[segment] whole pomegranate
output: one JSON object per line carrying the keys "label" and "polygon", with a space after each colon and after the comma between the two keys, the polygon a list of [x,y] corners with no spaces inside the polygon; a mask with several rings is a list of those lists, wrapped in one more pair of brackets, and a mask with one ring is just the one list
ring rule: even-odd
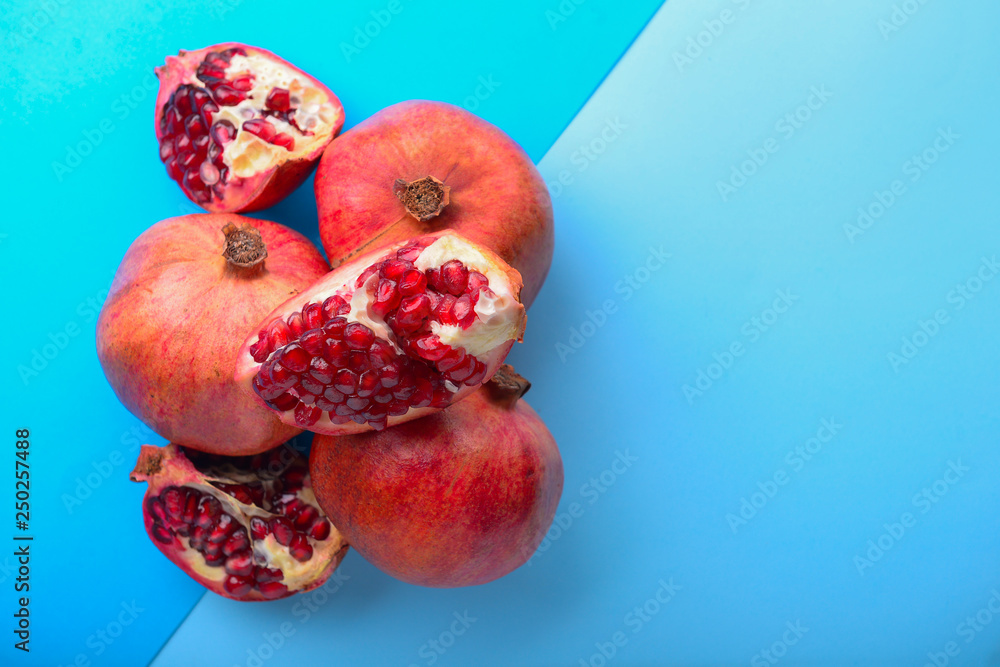
{"label": "whole pomegranate", "polygon": [[97,323],[97,353],[107,379],[125,407],[167,440],[209,452],[228,455],[253,454],[272,448],[300,431],[278,420],[272,411],[241,391],[231,377],[240,344],[270,310],[326,273],[329,267],[316,248],[299,233],[278,224],[231,214],[195,214],[160,221],[137,238],[123,258]]}
{"label": "whole pomegranate", "polygon": [[487,583],[516,569],[533,554],[553,520],[563,485],[563,465],[555,441],[537,414],[520,398],[528,384],[507,366],[473,396],[429,417],[380,432],[339,437],[315,436],[310,459],[310,470],[318,503],[362,556],[387,573],[409,583],[437,587],[454,587]]}
{"label": "whole pomegranate", "polygon": [[323,150],[338,133],[344,122],[343,108],[337,97],[324,85],[266,50],[229,42],[168,57],[165,65],[155,69],[161,83],[156,105],[156,132],[161,158],[170,176],[191,200],[212,212],[236,212],[260,210],[279,201],[306,180]]}
{"label": "whole pomegranate", "polygon": [[524,283],[522,301],[529,307],[541,287],[550,266],[553,250],[553,217],[551,201],[545,183],[524,151],[500,129],[461,108],[440,102],[408,101],[386,108],[345,133],[324,152],[315,181],[321,240],[333,266],[337,266],[355,253],[449,227],[474,242],[489,248],[521,273]]}
{"label": "whole pomegranate", "polygon": [[344,264],[264,318],[238,354],[235,377],[238,383],[279,414],[283,422],[320,433],[338,434],[377,430],[439,410],[474,391],[494,373],[525,328],[525,311],[519,300],[520,275],[491,252],[448,230],[420,237],[364,255]]}
{"label": "whole pomegranate", "polygon": [[252,601],[276,599],[321,586],[342,560],[348,547],[341,535],[316,505],[305,459],[288,445],[251,457],[225,457],[186,450],[172,444],[162,448],[144,444],[131,480],[148,483],[143,505],[145,529],[156,547],[189,575],[210,590],[235,600]]}

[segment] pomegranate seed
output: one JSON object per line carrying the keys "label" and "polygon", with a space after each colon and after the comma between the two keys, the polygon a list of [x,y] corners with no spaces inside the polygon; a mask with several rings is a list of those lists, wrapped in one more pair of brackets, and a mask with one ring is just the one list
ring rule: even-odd
{"label": "pomegranate seed", "polygon": [[280,569],[274,568],[257,567],[254,572],[254,579],[260,584],[281,581],[284,577],[283,573]]}
{"label": "pomegranate seed", "polygon": [[165,137],[161,140],[160,149],[160,155],[161,161],[165,162],[174,155],[174,148],[172,139]]}
{"label": "pomegranate seed", "polygon": [[263,519],[257,516],[255,516],[250,519],[250,526],[251,534],[254,540],[261,540],[265,538],[269,532],[267,524]]}
{"label": "pomegranate seed", "polygon": [[302,319],[301,313],[297,312],[290,315],[287,320],[291,337],[297,339],[305,332],[305,325]]}
{"label": "pomegranate seed", "polygon": [[225,562],[225,569],[228,574],[243,577],[247,577],[253,573],[254,567],[250,551],[248,550],[229,557]]}
{"label": "pomegranate seed", "polygon": [[461,364],[465,361],[465,351],[459,348],[460,349],[454,349],[447,354],[441,360],[436,363],[436,367],[440,372],[445,373],[450,370]]}
{"label": "pomegranate seed", "polygon": [[412,269],[412,263],[397,259],[393,260],[391,259],[382,263],[380,269],[380,273],[383,277],[393,281],[397,281],[410,269]]}
{"label": "pomegranate seed", "polygon": [[249,92],[253,87],[253,75],[245,75],[243,76],[237,77],[231,81],[231,84],[234,89],[244,92]]}
{"label": "pomegranate seed", "polygon": [[230,514],[223,513],[219,518],[218,523],[213,527],[209,536],[208,540],[214,543],[221,543],[237,528],[237,523]]}
{"label": "pomegranate seed", "polygon": [[397,258],[411,263],[415,262],[422,252],[421,248],[417,246],[408,246],[397,251]]}
{"label": "pomegranate seed", "polygon": [[468,271],[464,265],[460,260],[455,259],[447,262],[440,267],[441,281],[448,292],[454,296],[459,296],[464,293],[468,280]]}
{"label": "pomegranate seed", "polygon": [[245,99],[245,95],[238,91],[227,85],[219,85],[213,88],[213,95],[216,102],[221,106],[235,106]]}
{"label": "pomegranate seed", "polygon": [[157,497],[152,497],[147,501],[147,505],[149,512],[157,521],[164,522],[167,520],[166,510],[162,500]]}
{"label": "pomegranate seed", "polygon": [[290,109],[290,95],[287,89],[275,87],[269,93],[265,101],[266,108],[277,111],[286,111]]}
{"label": "pomegranate seed", "polygon": [[335,316],[324,324],[323,330],[327,337],[336,338],[342,337],[342,336],[347,324],[346,318],[339,316]]}
{"label": "pomegranate seed", "polygon": [[309,373],[315,380],[323,385],[327,385],[332,382],[335,372],[333,367],[326,360],[321,357],[314,357],[311,362]]}
{"label": "pomegranate seed", "polygon": [[447,292],[447,289],[443,280],[440,269],[431,268],[433,269],[428,269],[425,273],[429,286],[433,288],[437,291],[443,293]]}
{"label": "pomegranate seed", "polygon": [[302,316],[304,324],[307,329],[317,329],[322,327],[324,322],[323,311],[322,305],[318,303],[310,303],[302,310]]}
{"label": "pomegranate seed", "polygon": [[284,412],[290,410],[299,404],[299,399],[289,393],[285,393],[269,401],[269,405],[274,409],[280,412]]}
{"label": "pomegranate seed", "polygon": [[387,413],[392,416],[400,416],[406,414],[410,408],[404,401],[396,399],[389,403]]}
{"label": "pomegranate seed", "polygon": [[308,369],[311,361],[309,353],[300,345],[296,343],[291,343],[282,350],[280,357],[280,362],[282,366],[295,373],[302,373]]}
{"label": "pomegranate seed", "polygon": [[283,597],[287,594],[288,590],[284,584],[277,582],[268,582],[258,584],[258,589],[265,599],[275,599]]}
{"label": "pomegranate seed", "polygon": [[242,125],[242,129],[266,141],[270,142],[276,134],[275,127],[265,120],[258,119],[246,120]]}
{"label": "pomegranate seed", "polygon": [[453,382],[460,383],[472,376],[472,375],[476,369],[477,362],[474,356],[468,355],[464,361],[450,370],[448,376]]}
{"label": "pomegranate seed", "polygon": [[297,383],[298,379],[296,374],[275,360],[270,363],[271,371],[271,375],[273,379],[274,386],[282,390],[286,390],[291,388]]}
{"label": "pomegranate seed", "polygon": [[360,350],[350,350],[348,357],[348,368],[359,375],[364,372],[370,369],[371,367],[367,352]]}
{"label": "pomegranate seed", "polygon": [[288,520],[282,517],[276,517],[270,520],[271,531],[275,537],[276,541],[283,546],[288,546],[295,535],[295,532]]}
{"label": "pomegranate seed", "polygon": [[355,373],[347,369],[341,369],[335,376],[333,385],[336,390],[346,395],[350,395],[355,392],[357,385],[357,377]]}
{"label": "pomegranate seed", "polygon": [[466,384],[471,386],[480,384],[484,382],[486,378],[486,366],[479,362],[477,362],[473,374],[463,382]]}
{"label": "pomegranate seed", "polygon": [[233,533],[225,542],[222,547],[223,554],[229,556],[243,551],[250,546],[250,540],[244,530],[240,530]]}
{"label": "pomegranate seed", "polygon": [[325,388],[324,384],[317,381],[310,375],[302,377],[301,384],[302,388],[311,395],[317,396],[322,395]]}
{"label": "pomegranate seed", "polygon": [[184,494],[180,489],[175,486],[171,486],[160,496],[163,500],[163,505],[168,517],[175,519],[179,519],[184,512]]}
{"label": "pomegranate seed", "polygon": [[164,544],[172,544],[174,540],[174,532],[160,523],[154,521],[152,528],[152,533],[154,538]]}
{"label": "pomegranate seed", "polygon": [[298,533],[293,538],[289,547],[289,551],[293,558],[301,562],[306,562],[313,556],[313,549],[305,535]]}
{"label": "pomegranate seed", "polygon": [[221,145],[228,143],[234,139],[237,131],[234,125],[229,120],[220,120],[212,125],[210,133],[211,138],[218,144]]}
{"label": "pomegranate seed", "polygon": [[327,298],[322,304],[324,319],[329,320],[337,316],[341,307],[346,305],[346,301],[342,298],[336,295]]}
{"label": "pomegranate seed", "polygon": [[218,500],[206,494],[199,500],[198,511],[195,523],[199,526],[206,529],[210,528],[221,512],[221,505]]}
{"label": "pomegranate seed", "polygon": [[324,398],[334,404],[342,403],[346,398],[345,394],[332,387],[328,387],[324,393]]}
{"label": "pomegranate seed", "polygon": [[421,294],[426,290],[427,286],[426,276],[421,271],[414,269],[409,269],[403,274],[398,283],[400,292],[405,296]]}
{"label": "pomegranate seed", "polygon": [[253,581],[244,577],[234,575],[230,575],[226,577],[223,585],[226,592],[235,597],[243,597],[250,593],[253,587]]}
{"label": "pomegranate seed", "polygon": [[377,266],[370,266],[363,271],[358,278],[355,284],[356,287],[359,288],[373,275],[377,272]]}
{"label": "pomegranate seed", "polygon": [[469,319],[473,314],[473,306],[472,301],[469,295],[464,294],[457,299],[452,307],[452,312],[457,323],[464,327],[468,327],[473,322]]}
{"label": "pomegranate seed", "polygon": [[202,182],[207,185],[213,185],[219,181],[220,177],[220,172],[214,165],[209,162],[203,162],[199,169],[199,176]]}
{"label": "pomegranate seed", "polygon": [[300,531],[308,529],[320,514],[314,506],[309,505],[305,505],[298,514],[293,521],[293,526]]}
{"label": "pomegranate seed", "polygon": [[483,288],[488,287],[489,282],[485,275],[476,271],[470,271],[468,275],[467,293],[476,294]]}
{"label": "pomegranate seed", "polygon": [[295,142],[293,137],[286,133],[278,133],[269,141],[274,145],[284,148],[289,151],[294,151]]}
{"label": "pomegranate seed", "polygon": [[438,361],[450,350],[449,346],[442,344],[437,335],[433,334],[429,334],[413,339],[412,344],[415,351],[420,357],[429,361]]}
{"label": "pomegranate seed", "polygon": [[349,347],[356,350],[368,350],[371,346],[375,339],[375,334],[366,325],[355,322],[347,325],[344,334],[344,340]]}
{"label": "pomegranate seed", "polygon": [[366,408],[370,403],[368,399],[356,396],[352,396],[347,399],[345,403],[348,407],[355,411],[360,411]]}
{"label": "pomegranate seed", "polygon": [[310,355],[314,357],[321,354],[324,348],[324,344],[326,336],[322,329],[315,328],[305,332],[299,340],[301,347]]}
{"label": "pomegranate seed", "polygon": [[348,362],[350,350],[344,341],[327,339],[326,349],[324,351],[324,359],[330,363],[334,368],[341,368],[346,366]]}
{"label": "pomegranate seed", "polygon": [[312,525],[309,529],[309,534],[313,539],[322,541],[328,538],[331,532],[330,527],[331,525],[325,518],[319,517]]}
{"label": "pomegranate seed", "polygon": [[434,311],[434,317],[443,324],[450,325],[458,325],[458,320],[455,315],[453,308],[457,301],[456,297],[448,293],[442,297]]}
{"label": "pomegranate seed", "polygon": [[362,397],[368,397],[372,395],[381,387],[379,371],[374,370],[370,370],[361,374],[358,381],[357,396]]}
{"label": "pomegranate seed", "polygon": [[185,119],[185,133],[193,140],[206,134],[206,128],[204,123],[199,115],[191,115]]}

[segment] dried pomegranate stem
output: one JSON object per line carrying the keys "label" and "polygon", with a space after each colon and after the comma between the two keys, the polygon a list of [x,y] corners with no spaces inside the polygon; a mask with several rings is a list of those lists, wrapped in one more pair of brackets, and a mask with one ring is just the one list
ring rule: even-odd
{"label": "dried pomegranate stem", "polygon": [[394,184],[393,191],[403,204],[409,214],[418,220],[424,222],[440,214],[449,203],[450,187],[434,177],[429,175],[423,178],[410,182],[398,178]]}
{"label": "dried pomegranate stem", "polygon": [[501,403],[507,403],[511,407],[530,389],[531,383],[522,376],[518,374],[510,364],[503,364],[486,384],[486,389],[494,400]]}
{"label": "dried pomegranate stem", "polygon": [[225,236],[226,247],[222,255],[227,259],[227,265],[244,269],[254,268],[262,264],[267,255],[267,250],[260,233],[256,228],[249,224],[244,224],[238,227],[231,223],[227,223],[222,230]]}

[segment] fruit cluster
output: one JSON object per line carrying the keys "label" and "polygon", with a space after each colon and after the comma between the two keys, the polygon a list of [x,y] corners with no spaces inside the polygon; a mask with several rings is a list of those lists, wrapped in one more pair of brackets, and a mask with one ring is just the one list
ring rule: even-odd
{"label": "fruit cluster", "polygon": [[[148,483],[142,511],[150,539],[168,558],[207,588],[236,600],[273,600],[321,586],[352,546],[383,571],[410,583],[442,587],[482,584],[510,572],[529,558],[553,520],[563,483],[560,451],[539,416],[521,399],[529,384],[502,362],[525,328],[526,309],[538,293],[552,260],[553,214],[546,186],[523,150],[499,129],[461,109],[442,103],[410,100],[381,111],[339,137],[344,107],[328,87],[268,51],[231,42],[173,56],[157,72],[156,133],[162,162],[187,197],[210,212],[162,220],[140,235],[125,254],[98,322],[97,352],[108,381],[125,406],[171,444],[143,447],[131,479]],[[314,186],[326,259],[304,236],[278,223],[236,215],[274,205],[302,183],[319,163]],[[315,433],[308,460],[286,441],[305,430]]]}

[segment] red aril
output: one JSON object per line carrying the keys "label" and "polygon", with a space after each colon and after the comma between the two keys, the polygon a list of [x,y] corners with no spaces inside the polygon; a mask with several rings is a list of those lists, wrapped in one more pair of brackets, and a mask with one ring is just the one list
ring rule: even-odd
{"label": "red aril", "polygon": [[266,50],[230,42],[168,57],[164,66],[155,69],[161,83],[156,105],[156,134],[161,158],[169,174],[191,200],[212,212],[239,212],[260,210],[279,201],[306,180],[323,150],[338,133],[344,122],[343,108],[337,97],[323,84]]}
{"label": "red aril", "polygon": [[524,151],[500,129],[461,108],[444,103],[415,100],[396,104],[373,115],[341,136],[325,150],[316,175],[315,186],[322,242],[333,267],[374,246],[394,243],[429,232],[450,229],[491,250],[521,273],[524,284],[522,300],[529,307],[543,284],[553,255],[553,215],[550,197],[544,181]]}
{"label": "red aril", "polygon": [[284,423],[320,433],[339,434],[381,429],[439,410],[469,394],[494,374],[515,341],[521,338],[525,324],[525,310],[519,299],[520,275],[493,253],[450,231],[423,236],[367,254],[339,267],[265,317],[237,355],[236,381],[278,414]]}
{"label": "red aril", "polygon": [[242,392],[231,378],[240,344],[270,310],[327,273],[329,268],[317,249],[303,235],[276,223],[230,214],[197,214],[162,220],[140,235],[125,254],[97,323],[97,353],[107,379],[124,406],[167,440],[206,451],[226,455],[254,454],[272,448],[300,431],[278,420],[272,411]]}
{"label": "red aril", "polygon": [[171,445],[161,448],[144,444],[131,480],[149,483],[143,502],[144,526],[155,546],[182,570],[211,591],[236,600],[253,601],[277,599],[321,586],[342,560],[348,548],[346,541],[317,506],[305,459],[288,445],[251,457],[227,457],[205,454]]}

